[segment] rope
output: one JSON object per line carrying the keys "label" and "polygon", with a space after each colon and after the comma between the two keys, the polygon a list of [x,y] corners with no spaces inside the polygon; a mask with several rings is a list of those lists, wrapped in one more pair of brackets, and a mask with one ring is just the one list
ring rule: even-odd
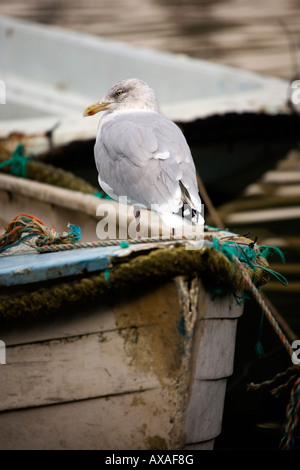
{"label": "rope", "polygon": [[293,354],[293,350],[286,337],[283,332],[278,323],[273,316],[270,310],[264,301],[258,290],[253,283],[249,277],[248,273],[245,269],[243,265],[237,257],[235,256],[233,259],[235,263],[239,268],[243,276],[245,283],[255,299],[262,309],[274,330],[277,335],[287,350],[290,356]]}
{"label": "rope", "polygon": [[[273,379],[265,381],[259,384],[250,383],[247,387],[248,391],[258,390],[264,387],[268,388],[273,387],[269,392],[276,397],[293,382],[293,384],[290,395],[290,399],[286,409],[286,420],[281,429],[283,436],[279,445],[279,449],[284,450],[289,450],[294,448],[294,433],[299,422],[300,400],[300,386],[299,367],[294,365],[290,367],[284,372],[276,374]],[[275,386],[276,382],[286,379],[287,381],[276,387]]]}
{"label": "rope", "polygon": [[299,421],[300,399],[300,377],[295,382],[291,392],[290,401],[287,407],[286,412],[286,421],[282,427],[283,437],[280,443],[279,448],[282,450],[288,450],[294,447],[294,432],[297,427]]}
{"label": "rope", "polygon": [[25,155],[25,148],[23,144],[19,144],[13,153],[8,152],[2,148],[0,148],[0,170],[11,174],[15,176],[27,178],[36,181],[76,191],[80,191],[86,194],[94,195],[98,197],[104,197],[98,189],[83,179],[75,175],[71,172],[56,167],[50,164],[47,164],[34,158],[30,158]]}
{"label": "rope", "polygon": [[69,232],[65,232],[59,233],[52,229],[47,228],[41,220],[34,216],[27,214],[18,214],[5,228],[5,233],[0,238],[0,253],[1,253],[8,249],[15,247],[21,243],[29,243],[29,240],[35,237],[35,245],[38,246],[56,244],[54,243],[65,244],[70,243],[79,239],[81,235],[81,231],[79,227],[75,225],[69,224],[70,229]]}
{"label": "rope", "polygon": [[[247,391],[254,391],[258,390],[262,388],[268,388],[273,387],[275,388],[272,388],[271,393],[276,396],[279,394],[282,389],[286,387],[292,378],[296,378],[297,375],[294,373],[298,370],[295,364],[284,371],[277,374],[271,379],[263,382],[259,384],[256,384],[252,382],[251,383],[247,385]],[[285,384],[278,387],[275,387],[275,384],[280,380],[284,379],[289,376],[291,376],[290,377]]]}
{"label": "rope", "polygon": [[37,247],[37,251],[40,253],[45,253],[50,252],[70,250],[84,248],[100,247],[115,246],[119,245],[120,247],[125,248],[135,244],[157,243],[161,242],[176,241],[188,240],[188,238],[180,237],[182,238],[170,237],[163,237],[151,238],[146,237],[144,238],[134,239],[122,240],[124,239],[108,240],[101,240],[93,242],[83,242],[71,243],[67,245],[63,244],[63,245],[58,244],[49,246]]}
{"label": "rope", "polygon": [[[299,367],[294,366],[289,368],[284,372],[276,375],[273,379],[264,382],[260,384],[256,384],[252,383],[248,385],[247,390],[257,390],[263,387],[268,387],[273,386],[275,382],[286,377],[292,372],[298,372],[295,374],[293,373],[286,382],[271,390],[271,393],[276,396],[284,389],[292,383],[294,383],[291,393],[290,400],[286,410],[286,420],[282,428],[283,436],[278,447],[281,449],[290,449],[294,447],[294,440],[293,435],[299,421],[300,401],[300,386]],[[259,292],[252,282],[239,259],[235,256],[234,261],[239,268],[243,276],[245,283],[260,306],[283,345],[291,357],[294,352],[288,340],[266,304],[262,298]]]}

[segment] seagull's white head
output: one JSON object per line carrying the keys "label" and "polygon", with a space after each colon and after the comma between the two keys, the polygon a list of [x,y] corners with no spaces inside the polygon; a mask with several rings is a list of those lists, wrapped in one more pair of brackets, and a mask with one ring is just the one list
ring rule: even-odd
{"label": "seagull's white head", "polygon": [[158,111],[158,103],[153,89],[145,82],[136,78],[130,78],[116,83],[105,95],[100,101],[87,107],[84,112],[83,116],[88,116],[93,115],[101,111],[106,111],[110,112],[127,110],[131,109],[140,110],[145,110]]}

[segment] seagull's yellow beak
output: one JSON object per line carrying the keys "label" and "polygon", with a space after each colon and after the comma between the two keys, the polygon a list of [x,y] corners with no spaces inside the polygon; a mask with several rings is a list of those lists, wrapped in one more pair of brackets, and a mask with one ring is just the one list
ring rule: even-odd
{"label": "seagull's yellow beak", "polygon": [[103,103],[97,102],[87,107],[84,111],[83,115],[84,117],[89,116],[91,116],[101,111],[105,111],[110,103]]}

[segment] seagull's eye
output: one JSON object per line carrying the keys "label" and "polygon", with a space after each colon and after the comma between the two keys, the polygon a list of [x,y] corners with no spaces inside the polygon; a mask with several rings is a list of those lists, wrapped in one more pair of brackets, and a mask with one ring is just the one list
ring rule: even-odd
{"label": "seagull's eye", "polygon": [[115,94],[116,96],[120,96],[124,93],[123,90],[118,90]]}

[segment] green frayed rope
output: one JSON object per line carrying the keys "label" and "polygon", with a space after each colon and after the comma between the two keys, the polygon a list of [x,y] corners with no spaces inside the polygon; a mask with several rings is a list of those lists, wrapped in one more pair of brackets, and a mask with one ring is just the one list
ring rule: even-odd
{"label": "green frayed rope", "polygon": [[14,175],[15,176],[26,178],[27,177],[26,168],[27,163],[31,160],[30,158],[25,155],[25,148],[23,144],[19,144],[16,148],[12,154],[12,158],[1,163],[0,164],[0,169],[10,165],[10,174]]}
{"label": "green frayed rope", "polygon": [[258,247],[256,251],[252,245],[253,244],[242,246],[236,242],[230,241],[231,240],[222,241],[215,237],[213,239],[213,244],[214,248],[221,252],[231,261],[233,261],[233,257],[237,257],[240,261],[246,264],[255,272],[257,268],[262,269],[271,274],[282,284],[286,286],[288,285],[288,282],[284,276],[277,272],[265,266],[259,265],[252,262],[258,255],[265,259],[271,254],[276,252],[284,263],[285,259],[283,252],[279,248],[271,246],[265,246],[263,245]]}

